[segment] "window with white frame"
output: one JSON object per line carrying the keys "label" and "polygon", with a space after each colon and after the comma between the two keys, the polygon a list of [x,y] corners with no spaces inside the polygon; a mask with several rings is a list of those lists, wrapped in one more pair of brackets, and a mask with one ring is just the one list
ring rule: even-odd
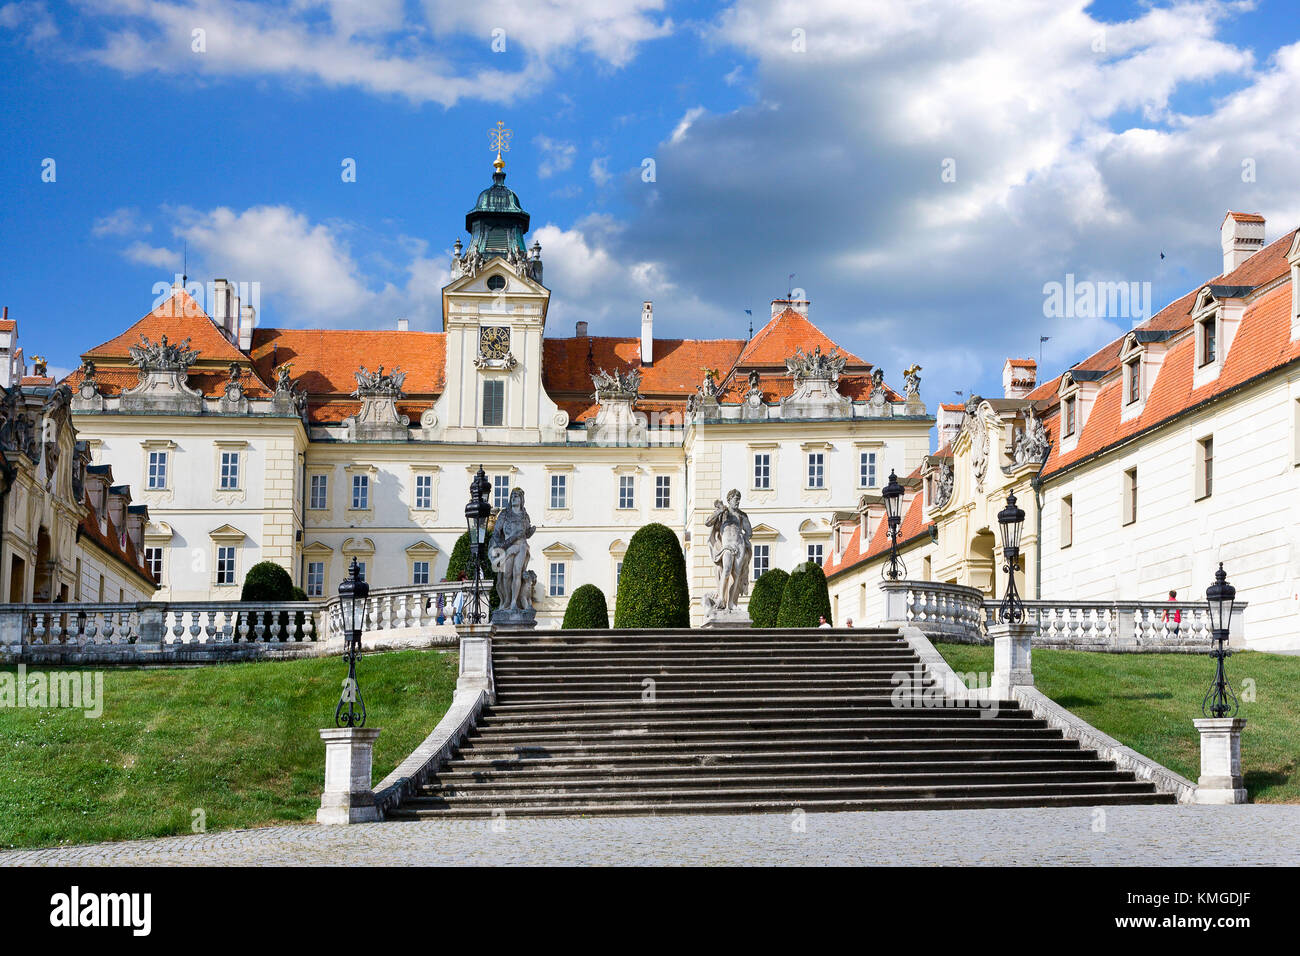
{"label": "window with white frame", "polygon": [[551,474],[550,479],[550,502],[549,507],[553,509],[567,509],[567,474]]}
{"label": "window with white frame", "polygon": [[557,561],[549,564],[549,595],[553,597],[561,597],[565,595],[565,563]]}
{"label": "window with white frame", "polygon": [[1197,495],[1198,499],[1211,496],[1213,485],[1213,436],[1207,436],[1198,442],[1196,467]]}
{"label": "window with white frame", "polygon": [[144,548],[144,557],[146,568],[156,581],[161,582],[163,566],[163,548],[159,547],[150,546]]}
{"label": "window with white frame", "polygon": [[807,545],[807,561],[820,565],[823,563],[824,545],[821,543],[811,543]]}
{"label": "window with white frame", "polygon": [[635,477],[631,475],[619,475],[618,509],[633,509],[635,506]]}
{"label": "window with white frame", "polygon": [[483,425],[487,427],[503,426],[504,422],[504,393],[505,383],[503,379],[497,378],[488,378],[483,380]]}
{"label": "window with white frame", "polygon": [[310,475],[309,510],[324,510],[328,508],[328,476],[323,474]]}
{"label": "window with white frame", "polygon": [[353,475],[352,486],[352,510],[369,510],[369,490],[370,480],[368,475],[360,474]]}
{"label": "window with white frame", "polygon": [[671,476],[665,475],[656,475],[655,496],[655,507],[661,509],[671,507]]}
{"label": "window with white frame", "polygon": [[358,580],[364,582],[366,579],[367,564],[365,561],[357,560],[358,574]]}
{"label": "window with white frame", "polygon": [[147,489],[160,490],[167,488],[168,451],[154,450],[148,453]]}
{"label": "window with white frame", "polygon": [[1126,368],[1127,396],[1126,400],[1129,405],[1138,402],[1142,398],[1141,384],[1141,360],[1135,360],[1127,363]]}
{"label": "window with white frame", "polygon": [[417,474],[415,480],[414,507],[419,510],[430,510],[432,506],[432,476],[427,474]]}
{"label": "window with white frame", "polygon": [[1073,527],[1073,502],[1072,495],[1062,496],[1061,502],[1060,525],[1060,546],[1064,548],[1072,545]]}
{"label": "window with white frame", "polygon": [[766,544],[754,544],[753,549],[752,561],[753,577],[755,581],[770,568],[770,545]]}
{"label": "window with white frame", "polygon": [[1216,361],[1217,355],[1216,317],[1212,315],[1198,323],[1198,332],[1199,344],[1198,353],[1200,366],[1210,365]]}
{"label": "window with white frame", "polygon": [[1063,436],[1068,437],[1074,435],[1076,428],[1076,398],[1072,396],[1064,399],[1063,404],[1063,417],[1064,421],[1063,430]]}
{"label": "window with white frame", "polygon": [[509,506],[510,484],[510,477],[507,475],[494,475],[492,479],[493,487],[493,500],[492,504],[494,509],[503,509]]}
{"label": "window with white frame", "polygon": [[219,486],[221,490],[235,490],[239,488],[239,451],[221,451],[220,459]]}
{"label": "window with white frame", "polygon": [[309,598],[318,598],[324,596],[324,575],[325,563],[321,561],[309,561],[307,565],[306,586],[306,593]]}
{"label": "window with white frame", "polygon": [[754,454],[754,489],[769,489],[771,485],[771,454],[767,452],[759,452]]}
{"label": "window with white frame", "polygon": [[807,487],[812,488],[824,488],[824,452],[809,452],[808,457],[808,478]]}
{"label": "window with white frame", "polygon": [[1122,510],[1123,522],[1125,525],[1135,523],[1137,515],[1137,496],[1138,492],[1137,475],[1137,467],[1124,471]]}
{"label": "window with white frame", "polygon": [[413,570],[412,585],[428,585],[430,580],[430,562],[426,560],[415,560],[412,565]]}
{"label": "window with white frame", "polygon": [[861,451],[860,455],[859,468],[859,487],[870,488],[876,486],[877,453],[873,451]]}
{"label": "window with white frame", "polygon": [[236,581],[236,547],[227,545],[219,545],[217,551],[216,585],[234,585]]}

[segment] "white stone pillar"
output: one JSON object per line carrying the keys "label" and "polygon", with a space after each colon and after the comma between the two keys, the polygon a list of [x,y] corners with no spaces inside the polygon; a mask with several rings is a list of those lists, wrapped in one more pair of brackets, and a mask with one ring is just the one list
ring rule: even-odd
{"label": "white stone pillar", "polygon": [[1015,624],[1002,623],[991,626],[988,630],[994,645],[994,669],[991,685],[993,697],[1000,700],[1010,699],[1012,688],[1019,686],[1034,686],[1031,659],[1032,637],[1037,629],[1036,625],[1023,623]]}
{"label": "white stone pillar", "polygon": [[910,623],[907,618],[908,608],[907,599],[910,586],[907,582],[899,581],[882,581],[880,587],[885,593],[885,612],[884,619],[881,623],[885,626],[904,626]]}
{"label": "white stone pillar", "polygon": [[1198,718],[1193,722],[1201,736],[1201,771],[1194,797],[1195,804],[1238,804],[1247,802],[1247,792],[1244,787],[1241,768],[1240,737],[1246,721],[1243,717]]}
{"label": "white stone pillar", "polygon": [[[488,692],[490,702],[495,702],[491,648],[491,633],[487,624],[476,627],[463,627],[460,639],[459,666],[458,680],[456,689],[473,691],[484,690]],[[477,633],[466,633],[473,630]]]}
{"label": "white stone pillar", "polygon": [[378,821],[379,817],[375,804],[372,786],[372,757],[373,743],[380,733],[378,728],[326,728],[318,731],[326,746],[325,785],[317,815],[317,822],[323,824],[347,824]]}

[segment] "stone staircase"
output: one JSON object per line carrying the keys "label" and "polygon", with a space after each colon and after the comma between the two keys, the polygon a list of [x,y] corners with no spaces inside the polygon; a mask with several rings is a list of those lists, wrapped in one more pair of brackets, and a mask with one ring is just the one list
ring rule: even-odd
{"label": "stone staircase", "polygon": [[479,817],[501,812],[531,816],[919,809],[1173,803],[1175,798],[1117,768],[1009,701],[993,714],[974,706],[898,707],[891,704],[895,673],[908,671],[933,688],[917,657],[895,630],[695,630],[682,632],[590,631],[498,635],[492,642],[497,699],[452,758],[418,793],[387,814],[390,819]]}

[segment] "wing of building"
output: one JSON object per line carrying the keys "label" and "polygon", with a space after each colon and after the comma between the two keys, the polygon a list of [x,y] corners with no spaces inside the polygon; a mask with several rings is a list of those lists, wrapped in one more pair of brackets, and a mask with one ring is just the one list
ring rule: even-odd
{"label": "wing of building", "polygon": [[521,487],[537,530],[531,542],[539,623],[556,625],[574,588],[592,582],[614,598],[622,554],[634,532],[648,522],[664,522],[680,536],[688,557],[696,621],[702,617],[697,597],[715,583],[704,521],[729,488],[738,488],[755,529],[754,573],[827,555],[833,513],[850,510],[893,469],[911,473],[927,453],[932,419],[913,387],[903,396],[889,388],[880,369],[832,341],[810,321],[808,300],[778,299],[754,338],[657,339],[653,302],[626,302],[626,335],[592,335],[584,322],[565,335],[547,325],[550,291],[543,283],[541,247],[526,242],[529,219],[500,165],[464,220],[469,242],[456,241],[440,330],[277,328],[260,327],[249,289],[219,279],[205,287],[180,282],[120,334],[83,352],[83,367],[68,378],[76,427],[95,457],[131,483],[151,511],[144,544],[161,569],[161,598],[186,601],[237,596],[245,571],[258,560],[277,561],[314,597],[330,594],[354,557],[373,586],[411,586],[440,580],[463,525],[470,478],[481,464],[491,479],[495,508]]}
{"label": "wing of building", "polygon": [[[1266,244],[1264,218],[1230,211],[1220,226],[1224,270],[1052,380],[1039,384],[1033,360],[1009,358],[1004,369],[1004,396],[939,408],[939,450],[924,459],[908,497],[902,545],[912,577],[972,586],[991,596],[1002,565],[996,515],[1012,491],[1026,510],[1020,590],[1032,598],[1077,602],[1162,601],[1173,591],[1180,599],[1201,600],[1221,560],[1247,606],[1246,643],[1259,650],[1300,648],[1296,623],[1300,602],[1300,487],[1300,237],[1295,229]],[[842,516],[836,547],[825,566],[841,610],[869,617],[879,609],[879,567],[888,548],[874,504],[865,501],[857,513]]]}

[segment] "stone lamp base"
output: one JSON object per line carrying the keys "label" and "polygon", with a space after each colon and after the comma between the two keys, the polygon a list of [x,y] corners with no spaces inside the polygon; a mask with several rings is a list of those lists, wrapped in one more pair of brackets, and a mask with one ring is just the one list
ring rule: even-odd
{"label": "stone lamp base", "polygon": [[1195,804],[1216,805],[1239,804],[1247,802],[1248,796],[1242,779],[1240,744],[1241,732],[1246,723],[1245,718],[1199,718],[1193,722],[1201,736],[1201,771],[1194,797]]}
{"label": "stone lamp base", "polygon": [[317,815],[317,822],[321,824],[348,824],[378,821],[379,817],[372,788],[372,759],[373,743],[380,733],[378,728],[332,728],[320,729],[320,735],[326,745],[325,785]]}

